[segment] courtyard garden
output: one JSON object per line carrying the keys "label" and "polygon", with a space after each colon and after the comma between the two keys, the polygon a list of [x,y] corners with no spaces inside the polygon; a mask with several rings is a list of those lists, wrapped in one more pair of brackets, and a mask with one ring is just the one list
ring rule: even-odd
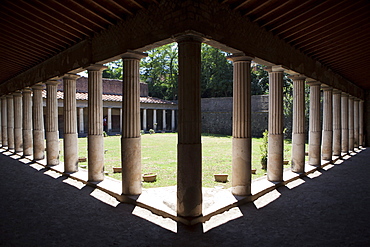
{"label": "courtyard garden", "polygon": [[[159,133],[155,134],[145,134],[141,136],[142,148],[142,173],[157,173],[157,181],[150,183],[143,183],[144,188],[171,186],[176,185],[177,153],[177,133]],[[225,188],[231,187],[232,171],[231,162],[232,164],[232,137],[224,135],[202,134],[202,163],[203,187],[223,186]],[[104,166],[108,176],[121,180],[121,173],[113,173],[113,167],[121,167],[120,148],[120,136],[109,136],[104,138],[105,159]],[[262,138],[252,138],[252,169],[256,169],[256,174],[252,174],[252,180],[265,175],[266,171],[261,168],[261,154],[260,147],[262,143]],[[78,138],[79,157],[87,157],[87,138]],[[290,140],[285,140],[284,147],[284,160],[291,160],[291,145]],[[213,176],[218,173],[224,173],[228,174],[228,182],[224,183],[215,182]],[[63,139],[61,139],[61,159],[63,162]],[[83,169],[87,166],[87,162],[80,162],[79,165]],[[284,168],[291,167],[288,163]]]}

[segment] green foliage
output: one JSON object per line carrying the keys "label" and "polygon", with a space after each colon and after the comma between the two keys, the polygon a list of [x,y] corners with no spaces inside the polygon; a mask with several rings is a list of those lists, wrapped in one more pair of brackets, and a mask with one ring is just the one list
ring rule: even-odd
{"label": "green foliage", "polygon": [[267,169],[267,165],[268,149],[268,132],[266,129],[263,133],[262,142],[259,147],[260,147],[260,151],[261,161],[262,169],[266,170]]}
{"label": "green foliage", "polygon": [[103,71],[103,75],[102,76],[103,78],[116,79],[122,79],[122,59],[118,59],[120,60],[117,60],[107,64],[108,68],[108,69]]}
{"label": "green foliage", "polygon": [[267,67],[262,65],[256,64],[252,64],[251,73],[251,91],[252,95],[258,95],[267,94],[269,89],[269,85],[268,72],[264,69]]}

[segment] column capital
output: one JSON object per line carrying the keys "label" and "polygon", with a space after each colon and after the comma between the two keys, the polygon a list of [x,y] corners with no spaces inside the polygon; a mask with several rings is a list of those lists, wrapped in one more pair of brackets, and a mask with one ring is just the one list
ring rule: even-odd
{"label": "column capital", "polygon": [[344,97],[349,97],[349,94],[345,92],[341,92],[341,96]]}
{"label": "column capital", "polygon": [[321,86],[321,82],[314,80],[307,80],[306,78],[306,84],[308,84],[310,86]]}
{"label": "column capital", "polygon": [[333,88],[325,84],[321,84],[323,85],[321,87],[323,91],[332,91],[333,89]]}
{"label": "column capital", "polygon": [[25,87],[27,88],[22,89],[22,93],[31,93],[31,88],[29,87]]}
{"label": "column capital", "polygon": [[47,85],[58,85],[60,82],[57,80],[48,80],[44,83]]}
{"label": "column capital", "polygon": [[41,90],[45,89],[45,85],[43,83],[39,83],[37,84],[36,84],[31,87],[33,91],[34,90]]}
{"label": "column capital", "polygon": [[292,79],[293,81],[296,80],[305,80],[306,78],[307,77],[301,74],[291,74],[293,75],[289,75],[288,78]]}
{"label": "column capital", "polygon": [[101,64],[91,64],[90,66],[86,67],[86,70],[93,71],[102,71],[108,68],[108,66],[105,66]]}
{"label": "column capital", "polygon": [[129,50],[128,51],[122,54],[121,58],[124,59],[135,59],[139,60],[148,56],[148,55],[149,54],[140,52]]}
{"label": "column capital", "polygon": [[194,42],[201,43],[205,40],[204,39],[201,35],[194,32],[190,32],[188,33],[182,34],[174,38],[177,43],[186,42]]}
{"label": "column capital", "polygon": [[229,60],[235,63],[236,62],[251,62],[254,58],[254,57],[246,55],[245,53],[233,53],[232,55],[225,57]]}
{"label": "column capital", "polygon": [[12,94],[14,95],[12,96],[17,97],[21,97],[22,96],[22,92],[19,90],[18,90]]}
{"label": "column capital", "polygon": [[283,73],[286,69],[287,70],[286,68],[281,65],[275,65],[273,66],[268,66],[265,70],[270,73],[273,72],[279,72]]}
{"label": "column capital", "polygon": [[354,101],[360,101],[360,99],[356,97],[354,97]]}
{"label": "column capital", "polygon": [[63,77],[62,75],[62,79],[66,79],[75,80],[81,77],[79,76],[81,75],[67,73],[67,75],[66,73]]}
{"label": "column capital", "polygon": [[354,100],[356,98],[354,96],[350,95],[349,94],[349,99]]}
{"label": "column capital", "polygon": [[337,89],[333,89],[333,94],[341,94],[342,91]]}
{"label": "column capital", "polygon": [[6,98],[13,98],[13,94],[11,93],[9,94],[8,95],[7,93]]}

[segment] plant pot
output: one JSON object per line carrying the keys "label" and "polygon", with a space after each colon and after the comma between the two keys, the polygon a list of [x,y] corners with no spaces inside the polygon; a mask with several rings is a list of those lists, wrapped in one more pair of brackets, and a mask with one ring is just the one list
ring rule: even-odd
{"label": "plant pot", "polygon": [[256,174],[256,169],[252,169],[251,172],[251,174]]}
{"label": "plant pot", "polygon": [[122,168],[120,167],[113,167],[113,172],[116,173],[121,173],[122,172]]}
{"label": "plant pot", "polygon": [[288,160],[284,160],[283,163],[285,165],[289,164],[289,161]]}
{"label": "plant pot", "polygon": [[87,158],[85,157],[79,157],[78,160],[79,164],[81,162],[86,162],[87,160]]}
{"label": "plant pot", "polygon": [[156,180],[157,174],[153,173],[145,173],[147,174],[143,174],[143,181],[146,182],[155,182]]}
{"label": "plant pot", "polygon": [[261,160],[261,166],[263,170],[267,170],[267,159],[263,160]]}
{"label": "plant pot", "polygon": [[223,183],[227,182],[228,174],[214,174],[215,181],[218,182],[223,182]]}

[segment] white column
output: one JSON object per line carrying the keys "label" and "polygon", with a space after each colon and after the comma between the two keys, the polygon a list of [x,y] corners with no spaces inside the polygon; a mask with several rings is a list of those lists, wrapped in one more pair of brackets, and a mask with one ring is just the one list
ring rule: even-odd
{"label": "white column", "polygon": [[84,109],[85,108],[81,107],[79,109],[79,133],[83,133],[85,132],[84,127]]}
{"label": "white column", "polygon": [[112,108],[107,108],[108,115],[107,120],[107,132],[111,132],[112,130]]}
{"label": "white column", "polygon": [[364,146],[364,128],[363,130],[364,125],[363,120],[364,122],[364,101],[362,100],[360,100],[359,105],[359,146],[362,147]]}
{"label": "white column", "polygon": [[348,94],[343,92],[342,91],[341,98],[341,111],[342,109],[341,116],[341,125],[342,129],[341,136],[341,152],[346,153],[350,152],[349,151],[349,130],[348,126],[349,122],[348,118],[349,114],[348,109]]}
{"label": "white column", "polygon": [[171,119],[171,130],[174,131],[175,129],[175,110],[172,110]]}
{"label": "white column", "polygon": [[122,193],[126,195],[136,195],[141,194],[142,190],[141,183],[141,146],[140,123],[140,77],[139,73],[140,67],[140,59],[146,57],[147,54],[132,52],[127,52],[122,56],[123,64],[123,74],[122,109],[124,109],[122,126],[123,126],[121,141],[122,177]]}
{"label": "white column", "polygon": [[32,101],[31,90],[30,88],[26,88],[22,90],[23,108],[22,107],[23,113],[23,155],[26,156],[31,156],[33,152],[33,148],[32,127]]}
{"label": "white column", "polygon": [[[68,173],[78,172],[78,138],[77,129],[76,94],[76,80],[79,76],[72,74],[67,74],[63,77],[64,99],[64,105],[63,109],[64,119],[64,171]],[[82,109],[82,115],[80,111],[80,118],[83,117],[83,108],[79,108]]]}
{"label": "white column", "polygon": [[233,63],[233,128],[232,151],[232,192],[234,195],[245,196],[251,194],[251,83],[250,66],[252,58],[244,55],[245,54],[234,54],[228,57]]}
{"label": "white column", "polygon": [[178,149],[177,200],[177,214],[186,217],[196,217],[202,214],[202,162],[201,139],[201,113],[200,80],[201,58],[201,41],[198,37],[188,36],[178,38],[178,62],[179,66],[178,85],[178,102],[179,110],[178,143],[177,147]]}
{"label": "white column", "polygon": [[15,148],[14,139],[14,106],[13,95],[10,94],[6,96],[7,100],[7,123],[8,141],[8,149],[13,149]]}
{"label": "white column", "polygon": [[143,122],[142,120],[143,126],[142,127],[145,132],[147,129],[147,109],[143,109]]}
{"label": "white column", "polygon": [[293,80],[293,111],[292,146],[292,171],[298,173],[304,173],[305,165],[305,81],[306,77],[299,75],[294,75],[289,77]]}
{"label": "white column", "polygon": [[108,67],[98,64],[94,64],[87,68],[88,72],[88,127],[88,181],[93,182],[99,182],[104,180],[104,150],[103,127],[103,111],[102,92],[103,94],[102,85],[102,71]]}
{"label": "white column", "polygon": [[44,85],[42,84],[37,84],[33,86],[32,87],[33,95],[32,100],[33,98],[32,111],[33,134],[33,159],[35,160],[39,160],[44,159],[44,153],[45,149],[44,140],[44,126],[43,113],[43,109],[42,90],[44,89]]}
{"label": "white column", "polygon": [[348,149],[349,147],[349,152],[353,152],[354,150],[354,97],[352,96],[350,96],[348,102],[348,119],[349,137],[349,144]]}
{"label": "white column", "polygon": [[18,92],[13,93],[14,101],[14,140],[15,152],[21,152],[23,151],[23,147],[22,128],[22,94],[20,91],[16,91]]}
{"label": "white column", "polygon": [[341,92],[342,91],[334,89],[336,90],[333,90],[333,155],[336,156],[341,156]]}
{"label": "white column", "polygon": [[359,99],[355,98],[354,101],[354,148],[358,148],[359,146]]}
{"label": "white column", "polygon": [[332,93],[333,89],[331,87],[327,86],[323,86],[322,88],[324,93],[323,102],[323,124],[322,145],[322,159],[324,160],[331,161],[332,159],[332,150],[333,144],[332,146],[333,134],[333,106],[332,102],[333,98]]}
{"label": "white column", "polygon": [[267,177],[269,181],[278,182],[283,181],[283,158],[284,152],[283,150],[284,146],[283,139],[284,141],[283,128],[283,75],[284,69],[279,66],[273,66],[266,69],[269,73],[269,103],[268,142],[268,156],[267,173]]}
{"label": "white column", "polygon": [[162,130],[164,130],[165,132],[166,128],[166,110],[161,111],[163,112],[163,119],[162,117],[163,121],[162,120],[163,124]]}
{"label": "white column", "polygon": [[59,165],[59,142],[58,119],[58,113],[57,90],[57,86],[59,82],[55,80],[50,80],[46,82],[46,90],[47,94],[46,101],[46,124],[45,128],[46,134],[46,151],[47,165],[50,166]]}
{"label": "white column", "polygon": [[320,119],[321,113],[321,96],[320,89],[321,83],[317,81],[312,81],[307,83],[310,87],[310,92],[309,125],[309,164],[315,166],[321,166],[321,123]]}
{"label": "white column", "polygon": [[153,109],[153,128],[156,132],[157,128],[157,113],[156,109]]}
{"label": "white column", "polygon": [[8,143],[7,126],[7,101],[6,96],[2,96],[1,99],[1,110],[2,108],[1,115],[1,119],[2,137],[2,147],[8,147]]}

